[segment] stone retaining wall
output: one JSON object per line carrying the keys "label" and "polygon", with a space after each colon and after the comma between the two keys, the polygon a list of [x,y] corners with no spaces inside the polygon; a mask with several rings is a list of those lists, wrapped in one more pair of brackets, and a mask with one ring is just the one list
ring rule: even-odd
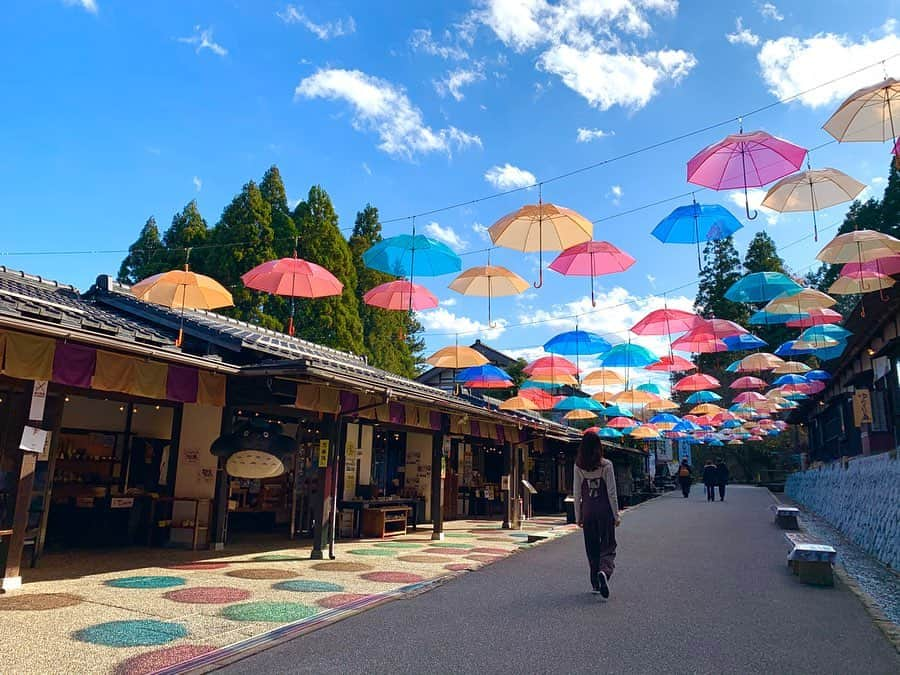
{"label": "stone retaining wall", "polygon": [[894,569],[900,569],[900,462],[896,452],[858,458],[850,461],[846,469],[838,462],[789,476],[786,485],[786,494],[792,499],[824,518],[867,552]]}

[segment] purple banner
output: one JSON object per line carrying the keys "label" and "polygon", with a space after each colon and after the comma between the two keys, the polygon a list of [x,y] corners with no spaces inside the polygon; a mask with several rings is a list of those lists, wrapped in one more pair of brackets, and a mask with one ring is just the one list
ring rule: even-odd
{"label": "purple banner", "polygon": [[52,380],[57,383],[65,385],[86,388],[90,387],[96,364],[96,352],[94,348],[61,342],[57,342],[53,361]]}
{"label": "purple banner", "polygon": [[352,411],[357,411],[359,407],[359,395],[354,393],[342,390],[340,393],[340,403],[341,413],[345,414]]}
{"label": "purple banner", "polygon": [[186,403],[197,403],[199,380],[199,371],[195,368],[172,365],[169,364],[166,383],[166,397],[170,400]]}
{"label": "purple banner", "polygon": [[389,405],[389,419],[391,423],[398,424],[405,424],[405,417],[406,410],[404,404],[391,402]]}

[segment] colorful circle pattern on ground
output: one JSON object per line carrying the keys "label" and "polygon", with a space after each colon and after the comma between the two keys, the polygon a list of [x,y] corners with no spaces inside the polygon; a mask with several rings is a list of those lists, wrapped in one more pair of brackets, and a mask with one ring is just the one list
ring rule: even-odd
{"label": "colorful circle pattern on ground", "polygon": [[311,565],[312,569],[319,571],[346,572],[358,572],[371,570],[373,566],[362,563],[350,562],[323,562]]}
{"label": "colorful circle pattern on ground", "polygon": [[246,590],[228,587],[198,587],[175,590],[166,593],[162,596],[169,600],[182,603],[199,604],[224,604],[246,600],[251,596],[251,592]]}
{"label": "colorful circle pattern on ground", "polygon": [[64,593],[32,593],[30,594],[17,594],[0,596],[0,611],[42,611],[58,609],[77,605],[84,601],[82,597],[74,594]]}
{"label": "colorful circle pattern on ground", "polygon": [[360,575],[361,578],[368,581],[384,583],[414,583],[424,581],[425,577],[415,574],[405,572],[391,571],[377,571]]}
{"label": "colorful circle pattern on ground", "polygon": [[365,549],[353,549],[348,552],[355,555],[370,556],[382,556],[387,557],[395,555],[395,551],[390,549],[380,548],[369,548]]}
{"label": "colorful circle pattern on ground", "polygon": [[75,632],[72,637],[76,640],[88,643],[112,647],[129,647],[161,645],[187,636],[188,632],[183,624],[166,622],[155,620],[125,620],[102,623]]}
{"label": "colorful circle pattern on ground", "polygon": [[466,549],[471,548],[475,545],[461,542],[434,542],[430,544],[433,547],[453,548]]}
{"label": "colorful circle pattern on ground", "polygon": [[469,553],[469,549],[463,548],[434,547],[434,548],[422,550],[423,553],[438,555],[465,555]]}
{"label": "colorful circle pattern on ground", "polygon": [[477,547],[470,550],[475,554],[482,554],[499,555],[501,556],[506,555],[512,552],[511,550],[507,549],[488,547]]}
{"label": "colorful circle pattern on ground", "polygon": [[412,563],[424,563],[435,564],[452,562],[453,558],[436,555],[431,555],[418,554],[414,555],[399,556],[397,560]]}
{"label": "colorful circle pattern on ground", "polygon": [[148,675],[164,668],[170,667],[215,650],[215,647],[206,645],[181,645],[150,651],[130,658],[120,664],[116,669],[116,675]]}
{"label": "colorful circle pattern on ground", "polygon": [[331,609],[343,606],[359,600],[367,598],[372,596],[366,594],[346,593],[342,593],[319,599],[316,603],[321,607]]}
{"label": "colorful circle pattern on ground", "polygon": [[167,568],[170,569],[184,571],[213,571],[223,569],[229,566],[229,563],[219,562],[193,562],[168,566]]}
{"label": "colorful circle pattern on ground", "polygon": [[467,555],[466,558],[472,560],[484,563],[490,563],[502,559],[503,556],[490,555],[484,554],[480,554],[476,553],[476,554]]}
{"label": "colorful circle pattern on ground", "polygon": [[257,556],[251,559],[256,562],[265,562],[288,561],[302,561],[308,559],[297,555],[285,554],[269,554],[265,555]]}
{"label": "colorful circle pattern on ground", "polygon": [[473,536],[472,534],[459,532],[444,532],[444,536],[448,538],[472,538]]}
{"label": "colorful circle pattern on ground", "polygon": [[317,612],[316,608],[308,605],[292,602],[274,602],[260,601],[234,605],[224,608],[219,612],[222,617],[236,621],[257,622],[287,623],[310,617]]}
{"label": "colorful circle pattern on ground", "polygon": [[289,579],[299,576],[299,574],[291,570],[272,568],[240,568],[226,573],[227,576],[244,579],[257,580],[267,580]]}
{"label": "colorful circle pattern on ground", "polygon": [[186,584],[184,577],[166,576],[134,576],[132,577],[123,577],[106,581],[105,585],[116,588],[129,589],[154,589],[169,588]]}
{"label": "colorful circle pattern on ground", "polygon": [[310,580],[294,580],[277,583],[273,585],[273,589],[297,592],[338,592],[344,590],[343,586],[331,582]]}
{"label": "colorful circle pattern on ground", "polygon": [[424,544],[409,542],[378,542],[372,545],[381,548],[408,549],[414,549],[422,547]]}

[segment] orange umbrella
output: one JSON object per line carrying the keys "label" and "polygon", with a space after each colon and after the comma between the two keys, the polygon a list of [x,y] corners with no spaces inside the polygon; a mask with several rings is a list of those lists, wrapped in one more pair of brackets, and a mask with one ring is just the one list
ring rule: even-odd
{"label": "orange umbrella", "polygon": [[508,296],[521,294],[529,287],[529,283],[513,272],[503,267],[489,264],[485,266],[473,267],[464,271],[449,284],[449,288],[464,295],[486,297],[488,298],[488,321],[491,325],[491,299],[495,297]]}
{"label": "orange umbrella", "polygon": [[425,362],[435,367],[446,368],[454,370],[482,365],[489,363],[489,360],[477,351],[469,347],[461,346],[449,346],[439,350],[427,358]]}
{"label": "orange umbrella", "polygon": [[744,357],[739,363],[737,370],[739,373],[769,371],[772,370],[784,363],[783,359],[771,353],[760,352]]}
{"label": "orange umbrella", "polygon": [[594,419],[598,417],[597,413],[583,409],[575,409],[568,412],[563,417],[568,420],[581,420]]}
{"label": "orange umbrella", "polygon": [[538,405],[530,399],[523,396],[514,396],[502,402],[498,407],[502,410],[527,410],[534,411],[539,410]]}
{"label": "orange umbrella", "polygon": [[615,371],[610,369],[600,369],[588,373],[583,379],[582,383],[586,386],[599,386],[604,387],[608,385],[625,385],[625,379]]}

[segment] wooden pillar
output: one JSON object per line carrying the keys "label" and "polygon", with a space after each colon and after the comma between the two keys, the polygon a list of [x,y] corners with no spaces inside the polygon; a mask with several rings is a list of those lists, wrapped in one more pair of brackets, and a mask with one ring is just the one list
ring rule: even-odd
{"label": "wooden pillar", "polygon": [[440,541],[444,540],[443,527],[443,488],[444,482],[442,472],[444,464],[443,446],[444,440],[449,430],[449,417],[445,414],[441,415],[441,430],[432,436],[432,467],[431,478],[432,482],[431,491],[431,512],[433,528],[431,540]]}
{"label": "wooden pillar", "polygon": [[[219,458],[217,465],[215,492],[215,510],[213,516],[212,536],[210,546],[211,550],[221,550],[225,547],[227,536],[228,502],[229,494],[229,478],[225,469],[226,460]],[[221,425],[221,435],[233,433],[234,409],[229,407],[224,409]]]}
{"label": "wooden pillar", "polygon": [[324,413],[322,422],[324,429],[314,461],[317,478],[316,491],[312,496],[311,510],[313,515],[313,547],[310,555],[311,559],[320,560],[324,558],[324,549],[328,548],[331,539],[332,525],[332,505],[333,482],[336,478],[335,459],[339,442],[341,421],[338,416]]}
{"label": "wooden pillar", "polygon": [[503,521],[500,529],[510,529],[511,525],[515,483],[512,468],[512,448],[510,442],[504,442],[502,450],[503,464],[503,469],[502,473],[507,482],[507,489],[503,491],[504,497],[504,504]]}

